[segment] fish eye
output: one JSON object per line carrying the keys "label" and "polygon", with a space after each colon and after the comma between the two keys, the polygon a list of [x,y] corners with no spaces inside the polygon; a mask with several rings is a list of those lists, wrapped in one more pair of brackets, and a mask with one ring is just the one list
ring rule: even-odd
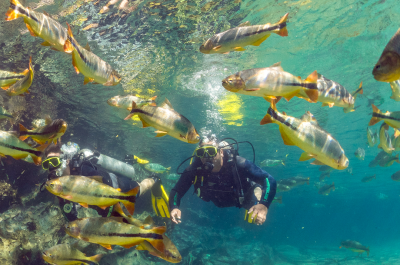
{"label": "fish eye", "polygon": [[380,65],[376,65],[375,69],[379,69],[380,67]]}

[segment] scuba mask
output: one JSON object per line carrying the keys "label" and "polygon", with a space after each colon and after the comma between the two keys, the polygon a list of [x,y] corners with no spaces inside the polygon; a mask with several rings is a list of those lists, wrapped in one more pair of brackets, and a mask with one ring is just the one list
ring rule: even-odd
{"label": "scuba mask", "polygon": [[42,167],[44,170],[55,169],[61,166],[61,161],[59,157],[50,157],[48,158],[42,162]]}
{"label": "scuba mask", "polygon": [[200,158],[211,158],[215,157],[218,153],[218,149],[214,146],[204,146],[197,148],[194,152],[196,156]]}

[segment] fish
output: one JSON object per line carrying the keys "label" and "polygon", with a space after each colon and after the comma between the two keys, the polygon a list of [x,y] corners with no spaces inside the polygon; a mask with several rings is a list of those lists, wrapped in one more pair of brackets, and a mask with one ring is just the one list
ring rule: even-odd
{"label": "fish", "polygon": [[180,174],[172,173],[173,174],[169,174],[165,177],[169,180],[178,180],[181,176]]}
{"label": "fish", "polygon": [[150,162],[147,160],[141,159],[138,157],[134,155],[134,159],[140,164],[147,164]]}
{"label": "fish", "polygon": [[29,73],[29,69],[27,69],[21,73],[18,73],[0,70],[0,87],[4,89],[7,89],[12,85]]}
{"label": "fish", "polygon": [[362,245],[359,242],[350,240],[345,240],[347,241],[342,241],[340,247],[341,248],[343,247],[348,249],[354,252],[357,252],[361,254],[361,253],[366,252],[368,257],[370,252],[369,247],[366,247]]}
{"label": "fish", "polygon": [[394,149],[392,144],[391,139],[388,133],[389,125],[385,123],[383,123],[380,128],[379,132],[379,136],[380,142],[378,146],[378,148],[382,148],[386,153],[391,154],[396,149]]}
{"label": "fish", "polygon": [[394,162],[400,163],[399,158],[399,154],[395,155],[397,156],[392,156],[387,154],[379,161],[379,166],[384,167],[388,167],[392,166]]}
{"label": "fish", "polygon": [[329,172],[333,170],[332,168],[326,165],[323,165],[319,167],[319,171],[329,171]]}
{"label": "fish", "polygon": [[88,257],[83,253],[72,246],[68,244],[60,244],[52,247],[46,250],[42,254],[42,259],[51,264],[60,265],[76,265],[87,264],[89,265],[94,263],[98,265],[100,260],[103,256],[103,254],[99,254],[91,257]]}
{"label": "fish", "polygon": [[20,140],[14,133],[5,131],[0,131],[0,156],[4,157],[5,156],[10,156],[17,160],[26,158],[29,156],[31,156],[36,166],[41,164],[41,159],[42,151],[48,146],[44,145],[37,148],[33,148],[26,143]]}
{"label": "fish", "polygon": [[92,243],[98,244],[107,249],[112,250],[111,245],[118,245],[126,248],[130,248],[139,244],[146,240],[156,249],[161,252],[165,252],[165,247],[162,236],[166,230],[166,226],[156,227],[150,229],[146,229],[143,227],[139,227],[130,224],[124,223],[122,217],[89,217],[75,220],[66,224],[64,228],[67,234],[73,237]]}
{"label": "fish", "polygon": [[271,33],[275,33],[283,37],[288,36],[288,32],[286,26],[289,13],[286,13],[278,22],[274,24],[268,23],[264,25],[251,25],[248,21],[243,23],[236,27],[223,32],[217,34],[213,36],[206,41],[201,45],[199,51],[205,54],[228,53],[231,51],[245,51],[244,47],[249,45],[258,46],[269,37]]}
{"label": "fish", "polygon": [[282,195],[278,196],[273,198],[275,199],[273,199],[272,203],[277,203],[282,204]]}
{"label": "fish", "polygon": [[395,100],[396,101],[400,101],[400,80],[395,80],[397,81],[390,82],[391,90],[392,90],[392,94],[390,98]]}
{"label": "fish", "polygon": [[136,187],[127,192],[123,192],[119,189],[114,188],[101,182],[101,176],[89,177],[74,175],[67,175],[54,179],[48,180],[45,185],[45,187],[50,193],[67,200],[75,202],[86,208],[90,205],[94,205],[104,209],[119,202],[123,203],[128,210],[130,214],[134,213],[136,196],[139,191],[139,186]]}
{"label": "fish", "polygon": [[282,192],[291,190],[291,187],[287,185],[279,184],[277,184],[277,186],[278,192]]}
{"label": "fish", "polygon": [[88,44],[85,48],[80,46],[78,42],[74,39],[72,31],[70,26],[67,22],[68,28],[68,38],[65,42],[64,47],[64,51],[68,53],[72,52],[72,63],[77,74],[81,73],[85,76],[84,81],[84,86],[88,83],[93,82],[107,86],[114,86],[120,83],[122,77],[109,64],[93,53],[92,53]]}
{"label": "fish", "polygon": [[386,82],[392,82],[400,79],[400,27],[390,40],[383,51],[378,61],[375,65],[372,73],[374,77],[377,81]]}
{"label": "fish", "polygon": [[391,179],[394,181],[400,181],[400,171],[395,172],[393,175],[392,173]]}
{"label": "fish", "polygon": [[5,119],[9,119],[13,121],[14,118],[11,113],[7,111],[4,107],[0,106],[0,120]]}
{"label": "fish", "polygon": [[23,96],[23,92],[24,93],[30,94],[28,90],[31,85],[33,81],[34,75],[34,71],[32,67],[32,56],[30,56],[29,63],[29,70],[24,77],[19,80],[12,85],[8,87],[2,87],[3,90],[7,91],[7,95],[10,96],[15,96],[19,95]]}
{"label": "fish", "polygon": [[319,181],[323,181],[326,177],[330,177],[330,171],[326,171],[328,172],[324,172],[320,174]]}
{"label": "fish", "polygon": [[317,80],[318,76],[317,70],[312,73],[304,80],[287,72],[285,72],[281,66],[280,62],[279,62],[265,68],[255,68],[241,71],[229,76],[222,80],[222,85],[227,91],[253,96],[262,97],[269,102],[273,99],[279,100],[282,96],[288,101],[299,94],[302,89],[311,102],[316,102],[318,98]]}
{"label": "fish", "polygon": [[17,0],[10,0],[10,6],[6,14],[6,21],[10,21],[18,18],[23,17],[25,23],[30,33],[34,37],[40,37],[45,41],[40,45],[47,46],[51,46],[51,49],[58,51],[64,52],[64,44],[68,37],[67,31],[60,23],[53,19],[46,13],[42,13],[34,11],[30,8],[26,8]]}
{"label": "fish", "polygon": [[121,96],[118,95],[111,98],[107,100],[107,102],[110,106],[114,106],[119,108],[126,109],[130,111],[132,110],[132,102],[134,101],[139,108],[147,104],[152,106],[156,106],[156,104],[154,100],[158,97],[156,96],[152,97],[148,99],[144,99],[133,95]]}
{"label": "fish", "polygon": [[149,163],[144,165],[145,169],[152,172],[161,174],[162,173],[167,172],[172,168],[170,167],[166,168],[163,166],[159,164],[155,163]]}
{"label": "fish", "polygon": [[315,160],[312,164],[327,165],[335,169],[342,170],[348,167],[349,161],[345,154],[345,153],[339,142],[328,133],[313,122],[301,120],[284,114],[277,111],[274,100],[271,100],[271,104],[265,116],[260,123],[262,125],[270,123],[275,123],[279,125],[279,129],[282,138],[285,145],[295,145],[304,151],[305,151],[300,157],[299,161],[305,161],[314,158]]}
{"label": "fish", "polygon": [[329,193],[333,190],[335,190],[335,187],[334,182],[331,184],[327,184],[323,186],[319,189],[318,193],[322,195],[329,195]]}
{"label": "fish", "polygon": [[376,179],[376,174],[372,176],[367,176],[363,178],[362,178],[361,182],[369,182],[373,180],[374,179]]}
{"label": "fish", "polygon": [[373,147],[377,142],[377,133],[373,133],[371,129],[367,127],[367,138],[369,147]]}
{"label": "fish", "polygon": [[[322,107],[329,106],[330,108],[334,106],[343,108],[344,113],[354,112],[354,105],[358,94],[363,94],[362,82],[360,83],[359,88],[354,91],[353,93],[349,93],[347,89],[340,84],[327,78],[322,75],[318,73],[317,87],[318,89],[318,97],[317,101],[322,103]],[[303,89],[299,93],[298,97],[302,98],[312,103]]]}
{"label": "fish", "polygon": [[198,133],[192,123],[185,117],[174,110],[170,102],[166,99],[160,106],[154,106],[146,105],[141,107],[137,107],[136,102],[132,101],[132,109],[129,115],[124,119],[126,120],[130,119],[133,115],[138,115],[143,124],[143,128],[151,126],[158,130],[154,132],[157,133],[155,137],[161,137],[167,135],[167,134],[177,139],[188,143],[195,144],[199,142],[200,138]]}
{"label": "fish", "polygon": [[297,177],[293,177],[284,179],[278,181],[278,184],[283,185],[289,186],[291,188],[305,184],[309,185],[309,181],[310,179],[309,177],[305,177],[295,176]]}
{"label": "fish", "polygon": [[364,149],[359,147],[355,152],[356,153],[354,153],[356,157],[360,160],[364,160],[365,156],[365,151]]}
{"label": "fish", "polygon": [[373,111],[371,121],[370,119],[369,126],[371,126],[383,120],[385,123],[392,127],[396,129],[400,129],[400,111],[392,112],[387,111],[386,113],[382,113],[373,103],[372,105]]}
{"label": "fish", "polygon": [[27,138],[30,137],[36,142],[40,144],[44,144],[48,141],[53,142],[56,144],[58,140],[66,131],[68,126],[66,122],[62,119],[58,119],[52,120],[48,115],[45,120],[45,125],[31,130],[26,129],[21,123],[19,126],[20,131],[19,135],[19,139],[23,141]]}
{"label": "fish", "polygon": [[260,164],[261,167],[274,167],[280,165],[286,166],[285,165],[285,161],[284,159],[280,160],[275,160],[265,159],[267,160],[263,160]]}

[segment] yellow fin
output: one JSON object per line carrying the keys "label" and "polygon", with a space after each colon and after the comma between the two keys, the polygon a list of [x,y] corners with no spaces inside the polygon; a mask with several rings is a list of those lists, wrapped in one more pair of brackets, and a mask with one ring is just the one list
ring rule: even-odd
{"label": "yellow fin", "polygon": [[218,51],[222,46],[223,45],[219,45],[215,47],[214,46],[213,50]]}
{"label": "yellow fin", "polygon": [[166,98],[163,103],[162,103],[160,107],[162,108],[171,109],[173,110],[174,109],[168,99]]}
{"label": "yellow fin", "polygon": [[255,46],[258,46],[270,36],[270,34],[267,34],[267,35],[258,40],[251,45]]}
{"label": "yellow fin", "polygon": [[49,42],[45,41],[44,42],[40,44],[43,46],[51,46],[51,44]]}
{"label": "yellow fin", "polygon": [[237,51],[245,51],[245,49],[241,47],[235,47],[234,50]]}
{"label": "yellow fin", "polygon": [[141,120],[143,127],[143,128],[150,127],[150,125],[140,117],[138,118]]}
{"label": "yellow fin", "polygon": [[306,161],[311,159],[314,158],[314,155],[310,154],[306,152],[303,152],[300,157],[298,161]]}
{"label": "yellow fin", "polygon": [[295,96],[299,93],[300,89],[298,90],[297,90],[293,92],[283,96],[287,101],[289,101]]}
{"label": "yellow fin", "polygon": [[251,22],[249,21],[245,21],[247,22],[244,22],[238,25],[237,27],[242,27],[251,26]]}
{"label": "yellow fin", "polygon": [[162,137],[168,134],[166,133],[168,132],[162,131],[157,131],[159,130],[155,131],[155,133],[157,133],[156,137]]}
{"label": "yellow fin", "polygon": [[88,51],[92,51],[91,50],[88,42],[84,48]]}
{"label": "yellow fin", "polygon": [[281,136],[285,145],[295,145],[290,139],[284,131],[282,126],[279,126],[279,130],[281,134]]}
{"label": "yellow fin", "polygon": [[31,36],[36,37],[37,37],[36,33],[34,32],[30,25],[26,23],[26,27],[27,27],[31,35]]}
{"label": "yellow fin", "polygon": [[315,165],[324,165],[326,164],[316,159],[310,164]]}
{"label": "yellow fin", "polygon": [[94,80],[95,79],[91,78],[85,76],[84,81],[84,85],[85,85],[94,81]]}
{"label": "yellow fin", "polygon": [[75,70],[78,75],[80,72],[77,66],[77,64],[75,60],[75,58],[76,57],[72,56],[72,63]]}

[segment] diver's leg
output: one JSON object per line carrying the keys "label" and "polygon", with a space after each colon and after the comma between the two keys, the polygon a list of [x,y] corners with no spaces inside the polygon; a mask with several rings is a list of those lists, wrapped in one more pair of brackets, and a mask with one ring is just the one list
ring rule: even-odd
{"label": "diver's leg", "polygon": [[151,189],[155,182],[155,179],[151,178],[147,178],[145,179],[141,182],[139,183],[140,189],[140,195],[144,194],[146,192],[150,189]]}

